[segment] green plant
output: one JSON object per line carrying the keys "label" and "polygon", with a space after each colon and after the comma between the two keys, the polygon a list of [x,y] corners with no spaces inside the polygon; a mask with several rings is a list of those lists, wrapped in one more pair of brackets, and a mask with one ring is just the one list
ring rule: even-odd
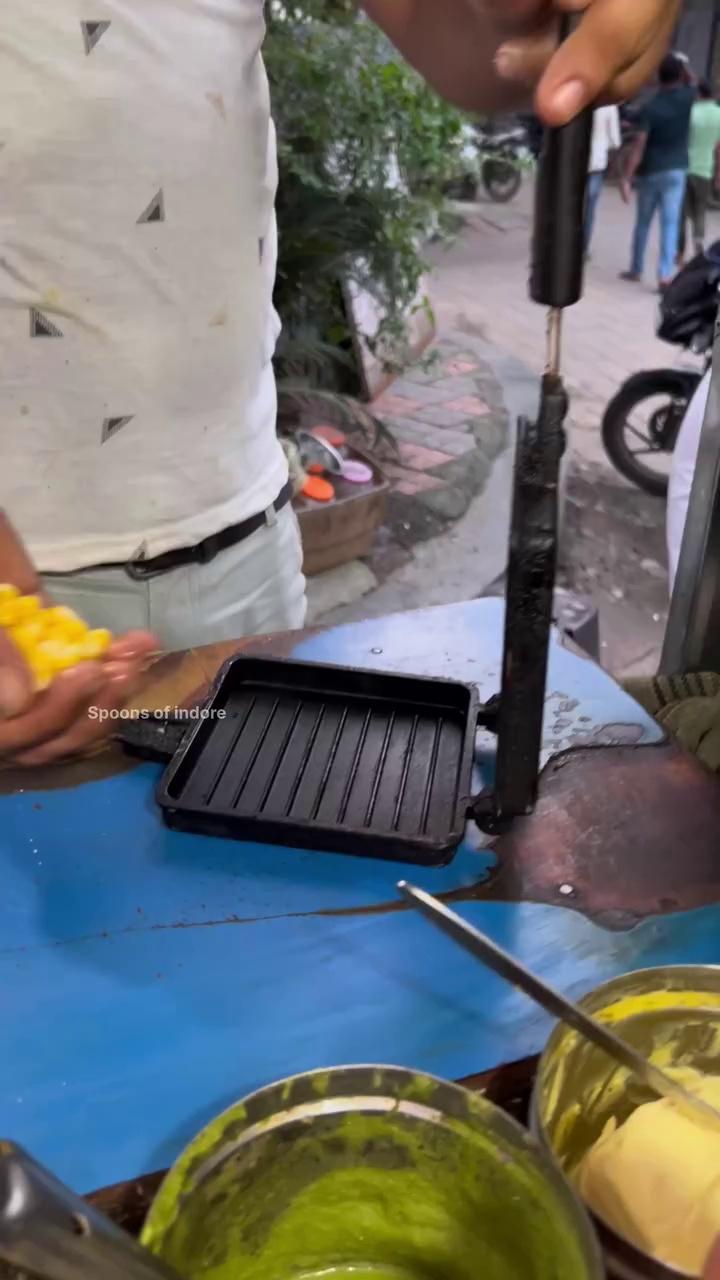
{"label": "green plant", "polygon": [[444,103],[400,60],[377,29],[357,14],[350,0],[305,0],[293,5],[269,4],[266,58],[278,135],[280,178],[278,213],[280,241],[276,303],[284,327],[276,356],[281,392],[291,384],[295,392],[315,387],[336,392],[357,390],[343,286],[351,282],[374,294],[383,317],[377,333],[363,336],[388,365],[403,365],[406,319],[417,300],[424,269],[421,247],[430,230],[442,223],[443,186],[457,165],[462,148],[462,115]]}

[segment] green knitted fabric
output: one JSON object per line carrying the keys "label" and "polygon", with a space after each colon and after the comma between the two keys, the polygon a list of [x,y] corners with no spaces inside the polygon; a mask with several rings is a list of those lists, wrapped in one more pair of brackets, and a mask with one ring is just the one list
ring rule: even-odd
{"label": "green knitted fabric", "polygon": [[676,676],[631,679],[624,682],[623,687],[657,722],[687,750],[697,756],[706,767],[716,773],[720,773],[720,676],[711,672]]}

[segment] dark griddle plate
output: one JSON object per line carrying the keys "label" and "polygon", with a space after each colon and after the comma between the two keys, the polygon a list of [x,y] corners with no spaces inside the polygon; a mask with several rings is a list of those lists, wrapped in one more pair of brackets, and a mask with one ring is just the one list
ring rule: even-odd
{"label": "dark griddle plate", "polygon": [[157,797],[169,825],[180,829],[254,841],[435,865],[449,861],[463,836],[469,806],[478,705],[476,689],[459,683],[288,661],[239,657],[224,666],[207,707],[211,715],[200,723],[180,747],[161,782]]}

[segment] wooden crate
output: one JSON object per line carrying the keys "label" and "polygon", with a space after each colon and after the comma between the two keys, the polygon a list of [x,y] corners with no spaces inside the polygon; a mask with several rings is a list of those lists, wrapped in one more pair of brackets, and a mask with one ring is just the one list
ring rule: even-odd
{"label": "wooden crate", "polygon": [[301,529],[304,552],[304,572],[308,577],[368,555],[372,548],[375,535],[385,518],[389,485],[380,467],[360,451],[349,446],[347,456],[365,463],[373,470],[373,481],[361,486],[333,477],[336,498],[326,504],[315,503],[300,496],[293,501]]}

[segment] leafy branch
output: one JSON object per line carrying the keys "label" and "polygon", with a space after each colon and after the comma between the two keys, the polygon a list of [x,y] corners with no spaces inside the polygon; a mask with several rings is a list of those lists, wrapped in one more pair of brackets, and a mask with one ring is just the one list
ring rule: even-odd
{"label": "leafy branch", "polygon": [[286,4],[270,0],[265,54],[278,133],[280,184],[277,204],[280,244],[275,302],[284,327],[276,358],[281,392],[319,390],[336,394],[358,390],[342,285],[351,282],[373,295],[383,316],[378,334],[365,336],[387,364],[399,366],[405,361],[406,318],[416,301],[425,269],[421,246],[443,220],[443,187],[456,169],[463,149],[463,116],[442,102],[396,55],[380,32],[357,13],[351,0],[304,0]]}

